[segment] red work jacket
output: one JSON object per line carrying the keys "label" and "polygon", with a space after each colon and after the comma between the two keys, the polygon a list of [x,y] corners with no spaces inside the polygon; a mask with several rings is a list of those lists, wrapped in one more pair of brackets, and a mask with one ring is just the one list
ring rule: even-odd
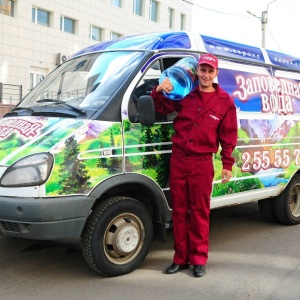
{"label": "red work jacket", "polygon": [[215,96],[203,107],[202,97],[200,92],[198,86],[180,101],[167,99],[162,93],[156,93],[156,86],[152,91],[151,95],[154,100],[156,111],[166,115],[176,111],[177,115],[174,120],[173,124],[175,132],[172,138],[173,146],[188,154],[193,155],[209,153],[216,153],[221,145],[221,153],[223,168],[231,171],[234,160],[232,154],[237,142],[237,119],[236,108],[233,99],[219,85],[214,83],[214,87],[216,91]]}

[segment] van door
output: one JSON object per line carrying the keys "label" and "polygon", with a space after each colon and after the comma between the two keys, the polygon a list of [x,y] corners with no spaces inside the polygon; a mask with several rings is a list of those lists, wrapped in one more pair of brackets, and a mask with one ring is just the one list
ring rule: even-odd
{"label": "van door", "polygon": [[227,185],[221,184],[221,174],[222,166],[219,153],[215,156],[215,176],[213,193],[212,208],[224,205],[233,204],[272,196],[274,192],[275,187],[285,181],[285,168],[276,165],[274,159],[274,147],[278,147],[278,141],[273,137],[280,125],[278,114],[273,105],[277,96],[272,83],[272,74],[271,69],[262,65],[258,66],[235,62],[220,60],[219,65],[218,83],[224,89],[233,97],[238,113],[238,141],[237,146],[233,154],[235,158],[235,165],[233,169],[233,179]]}
{"label": "van door", "polygon": [[[185,56],[177,53],[173,54],[165,54],[159,53],[151,59],[138,76],[133,84],[128,106],[123,108],[128,112],[123,117],[124,130],[125,172],[135,172],[146,176],[152,179],[163,191],[168,202],[169,207],[171,207],[169,191],[169,163],[172,143],[171,138],[173,134],[173,123],[176,113],[171,114],[166,116],[159,113],[156,113],[154,126],[142,126],[139,122],[137,108],[139,97],[150,94],[154,86],[158,85],[160,76],[163,71],[174,64],[179,60]],[[195,54],[197,60],[200,54]],[[186,54],[186,56],[194,56],[192,54]]]}

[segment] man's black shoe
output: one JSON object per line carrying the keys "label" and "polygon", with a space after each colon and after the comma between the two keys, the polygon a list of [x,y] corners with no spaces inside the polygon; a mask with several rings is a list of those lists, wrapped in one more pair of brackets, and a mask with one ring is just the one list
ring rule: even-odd
{"label": "man's black shoe", "polygon": [[177,272],[182,270],[187,269],[191,266],[188,264],[181,265],[173,263],[173,264],[166,269],[166,274],[172,274],[177,273]]}
{"label": "man's black shoe", "polygon": [[206,270],[204,265],[194,265],[193,270],[193,275],[196,277],[201,277],[205,275]]}

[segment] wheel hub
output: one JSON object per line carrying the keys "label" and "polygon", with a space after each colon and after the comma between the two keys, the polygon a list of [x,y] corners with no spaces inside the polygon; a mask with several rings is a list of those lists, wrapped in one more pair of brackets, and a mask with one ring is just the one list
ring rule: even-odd
{"label": "wheel hub", "polygon": [[293,190],[290,196],[289,203],[290,210],[293,216],[295,217],[299,217],[300,215],[300,209],[299,190],[299,186],[297,185]]}
{"label": "wheel hub", "polygon": [[138,231],[135,227],[131,226],[124,226],[119,232],[116,239],[116,245],[119,251],[125,254],[127,254],[135,250],[138,245],[139,241],[139,235]]}

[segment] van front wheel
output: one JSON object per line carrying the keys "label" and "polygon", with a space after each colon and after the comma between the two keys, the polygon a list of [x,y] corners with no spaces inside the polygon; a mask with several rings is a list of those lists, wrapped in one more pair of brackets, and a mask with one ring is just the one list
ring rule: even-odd
{"label": "van front wheel", "polygon": [[144,260],[150,248],[153,235],[153,227],[149,213],[145,206],[136,200],[128,197],[113,197],[99,204],[92,212],[88,220],[83,233],[82,242],[82,246],[83,256],[91,268],[102,275],[112,277],[126,274],[131,272],[137,268]]}
{"label": "van front wheel", "polygon": [[294,225],[300,223],[300,175],[295,175],[289,183],[286,188],[281,195],[277,196],[275,200],[275,207],[274,205],[276,215],[278,220],[282,223],[288,225]]}

